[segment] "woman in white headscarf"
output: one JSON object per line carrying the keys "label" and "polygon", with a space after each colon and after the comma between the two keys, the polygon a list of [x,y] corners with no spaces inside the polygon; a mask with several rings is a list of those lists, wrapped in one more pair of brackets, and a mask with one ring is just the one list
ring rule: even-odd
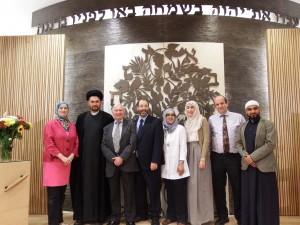
{"label": "woman in white headscarf", "polygon": [[186,103],[185,109],[185,113],[187,117],[185,124],[187,134],[188,150],[188,164],[190,171],[190,177],[188,180],[187,188],[188,192],[187,200],[188,204],[188,221],[193,225],[199,225],[214,220],[213,195],[211,167],[209,149],[210,134],[208,120],[200,114],[200,113],[198,104],[194,101],[190,101]]}
{"label": "woman in white headscarf", "polygon": [[164,111],[163,116],[164,142],[164,153],[165,163],[162,167],[162,178],[164,179],[165,185],[167,192],[167,200],[168,206],[166,219],[162,223],[162,225],[166,225],[176,221],[178,225],[183,225],[187,224],[187,191],[186,186],[187,182],[187,178],[189,175],[189,171],[187,163],[187,153],[186,132],[183,126],[178,124],[178,120],[174,110],[169,108]]}

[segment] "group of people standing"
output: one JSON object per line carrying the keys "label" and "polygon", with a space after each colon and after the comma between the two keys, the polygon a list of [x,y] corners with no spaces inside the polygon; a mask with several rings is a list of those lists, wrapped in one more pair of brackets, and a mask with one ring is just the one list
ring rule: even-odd
{"label": "group of people standing", "polygon": [[234,214],[238,224],[247,225],[279,225],[279,212],[276,173],[276,162],[273,151],[276,144],[276,133],[273,122],[260,118],[259,102],[252,100],[247,102],[244,108],[249,119],[246,123],[243,115],[229,111],[227,99],[223,96],[214,97],[214,106],[217,112],[207,120],[200,112],[198,104],[194,101],[188,101],[185,106],[186,119],[184,126],[179,124],[175,110],[170,108],[164,111],[162,120],[149,115],[149,100],[141,99],[137,102],[138,120],[131,121],[124,118],[125,110],[121,104],[113,105],[112,115],[100,110],[103,97],[102,91],[92,90],[85,95],[90,110],[78,116],[76,126],[67,119],[69,107],[66,102],[59,102],[56,107],[56,118],[45,124],[43,166],[44,184],[47,188],[48,202],[48,217],[49,225],[63,225],[62,208],[66,187],[70,180],[74,225],[103,224],[109,216],[108,225],[119,225],[121,217],[121,182],[124,192],[124,214],[126,225],[133,225],[137,222],[151,219],[151,225],[158,225],[161,213],[161,187],[163,179],[167,193],[167,205],[166,216],[161,225],[167,225],[176,221],[178,225],[188,224],[199,225],[214,220],[214,201],[218,217],[215,225],[222,225],[229,222],[225,188],[228,175],[232,189],[234,204]]}

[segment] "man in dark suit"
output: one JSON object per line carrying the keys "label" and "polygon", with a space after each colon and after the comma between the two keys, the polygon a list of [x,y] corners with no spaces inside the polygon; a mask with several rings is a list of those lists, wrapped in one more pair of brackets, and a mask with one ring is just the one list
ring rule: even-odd
{"label": "man in dark suit", "polygon": [[134,225],[135,209],[134,182],[135,172],[138,171],[138,167],[135,154],[136,142],[136,136],[135,127],[133,123],[125,119],[124,118],[124,109],[121,104],[117,104],[112,109],[112,113],[115,120],[104,128],[104,131],[101,148],[103,154],[106,159],[106,176],[108,178],[110,189],[110,195],[112,211],[108,225],[119,225],[120,223],[121,212],[120,187],[120,179],[122,178],[124,193],[124,204],[126,225]]}
{"label": "man in dark suit", "polygon": [[[161,181],[161,166],[164,162],[163,155],[163,147],[164,137],[162,124],[162,120],[149,115],[148,116],[149,108],[149,102],[145,99],[140,99],[137,104],[137,109],[139,113],[139,117],[136,122],[137,142],[137,155],[140,172],[136,174],[136,211],[137,209],[135,222],[137,222],[148,219],[148,211],[150,216],[152,225],[158,225],[161,211],[160,193]],[[146,189],[148,188],[149,194],[149,210],[147,210],[147,194]]]}

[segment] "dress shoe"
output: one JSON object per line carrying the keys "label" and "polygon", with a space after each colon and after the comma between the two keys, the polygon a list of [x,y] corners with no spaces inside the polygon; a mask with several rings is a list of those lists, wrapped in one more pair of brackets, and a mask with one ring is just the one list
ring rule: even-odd
{"label": "dress shoe", "polygon": [[157,219],[152,219],[151,221],[151,225],[160,225],[159,220]]}
{"label": "dress shoe", "polygon": [[101,223],[97,222],[94,222],[90,223],[85,223],[82,225],[101,225]]}
{"label": "dress shoe", "polygon": [[215,224],[216,225],[223,225],[229,222],[229,218],[227,217],[228,218],[218,219]]}
{"label": "dress shoe", "polygon": [[135,222],[126,222],[126,225],[135,225]]}
{"label": "dress shoe", "polygon": [[136,216],[134,222],[137,223],[141,221],[145,221],[148,220],[148,217],[144,217]]}
{"label": "dress shoe", "polygon": [[171,219],[166,218],[166,219],[162,221],[162,225],[167,225],[176,221]]}
{"label": "dress shoe", "polygon": [[75,225],[83,225],[83,221],[81,220],[76,220],[74,224]]}
{"label": "dress shoe", "polygon": [[107,225],[119,225],[120,223],[120,221],[112,221],[112,220],[108,222]]}

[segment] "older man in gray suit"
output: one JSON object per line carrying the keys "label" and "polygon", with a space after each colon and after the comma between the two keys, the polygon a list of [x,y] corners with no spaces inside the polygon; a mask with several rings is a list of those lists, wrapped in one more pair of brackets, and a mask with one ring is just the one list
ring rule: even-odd
{"label": "older man in gray suit", "polygon": [[134,124],[130,121],[124,119],[124,109],[121,104],[117,104],[112,109],[112,113],[115,120],[104,128],[102,143],[101,147],[103,154],[106,159],[106,175],[108,178],[110,188],[110,192],[112,211],[108,225],[117,225],[120,223],[121,213],[120,188],[120,181],[122,177],[124,193],[124,204],[126,225],[134,225],[135,209],[134,184],[135,172],[138,171],[138,167],[135,154],[136,142],[136,133]]}
{"label": "older man in gray suit", "polygon": [[273,122],[264,119],[260,117],[260,110],[259,103],[254,100],[250,100],[245,105],[246,114],[250,119],[240,127],[237,137],[236,145],[242,158],[241,189],[241,225],[279,225],[279,210],[278,191],[276,175],[277,166],[274,151],[276,144],[276,131]]}

